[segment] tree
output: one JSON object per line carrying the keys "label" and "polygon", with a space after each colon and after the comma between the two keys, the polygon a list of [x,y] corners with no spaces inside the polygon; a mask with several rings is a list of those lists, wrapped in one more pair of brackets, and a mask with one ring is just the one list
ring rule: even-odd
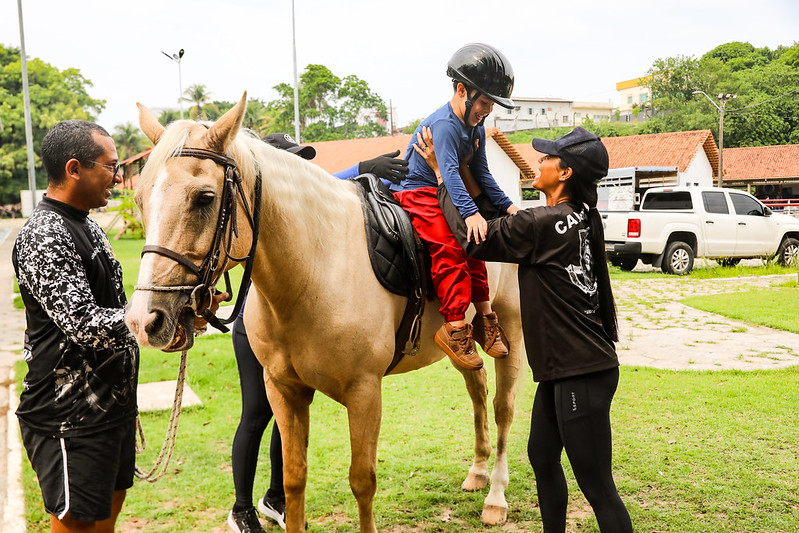
{"label": "tree", "polygon": [[116,126],[112,136],[116,144],[120,161],[124,160],[143,151],[150,144],[146,137],[140,133],[139,128],[130,122]]}
{"label": "tree", "polygon": [[649,86],[652,91],[655,117],[642,125],[642,133],[710,129],[718,139],[719,110],[701,94],[694,95],[694,91],[703,91],[715,100],[715,95],[721,93],[735,94],[737,98],[727,103],[725,110],[724,129],[725,147],[769,145],[799,142],[799,89],[799,45],[773,50],[755,47],[748,43],[734,42],[720,45],[699,58],[678,56],[655,61],[650,71],[652,78]]}
{"label": "tree", "polygon": [[170,123],[180,119],[180,111],[176,110],[167,109],[162,111],[158,117],[158,121],[165,127],[170,124]]}
{"label": "tree", "polygon": [[[381,121],[386,121],[387,113],[385,102],[371,90],[366,82],[353,74],[342,79],[335,75],[326,66],[310,64],[300,76],[299,90],[300,129],[303,140],[316,141],[385,135],[387,131]],[[294,132],[294,88],[285,82],[274,87],[281,97],[272,101],[266,106],[271,120],[268,127],[270,132]]]}
{"label": "tree", "polygon": [[210,93],[204,84],[193,84],[185,90],[182,100],[194,104],[189,110],[189,117],[195,120],[208,120],[207,113],[208,110],[214,110],[215,106],[211,100]]}
{"label": "tree", "polygon": [[[44,189],[46,185],[46,174],[42,167],[38,155],[42,141],[47,131],[59,121],[69,119],[95,120],[106,104],[104,100],[94,99],[87,92],[92,83],[81,75],[79,70],[71,68],[61,71],[38,58],[28,58],[27,64],[30,90],[31,110],[37,189]],[[20,202],[19,190],[28,188],[28,171],[21,70],[21,62],[19,49],[0,44],[0,122],[4,125],[0,132],[0,204]]]}

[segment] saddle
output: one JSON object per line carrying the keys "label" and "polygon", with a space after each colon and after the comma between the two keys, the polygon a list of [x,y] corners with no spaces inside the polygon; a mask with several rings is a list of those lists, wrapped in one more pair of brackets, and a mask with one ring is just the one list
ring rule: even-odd
{"label": "saddle", "polygon": [[382,181],[372,174],[364,174],[349,180],[356,184],[361,200],[364,216],[369,255],[374,273],[383,287],[395,294],[409,298],[399,328],[395,335],[395,349],[394,358],[387,370],[386,374],[394,368],[405,354],[415,355],[420,345],[420,331],[426,296],[430,284],[430,268],[427,260],[428,256],[407,214]]}

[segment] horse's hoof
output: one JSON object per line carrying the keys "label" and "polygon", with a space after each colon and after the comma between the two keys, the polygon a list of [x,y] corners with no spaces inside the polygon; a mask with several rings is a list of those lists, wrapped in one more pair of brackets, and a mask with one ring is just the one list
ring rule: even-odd
{"label": "horse's hoof", "polygon": [[481,519],[482,523],[486,525],[497,525],[504,524],[507,520],[507,507],[500,507],[492,505],[485,505],[485,506],[482,512]]}
{"label": "horse's hoof", "polygon": [[488,475],[481,474],[477,474],[469,473],[467,477],[462,484],[462,489],[466,491],[472,492],[480,490],[484,488],[488,485],[489,479]]}

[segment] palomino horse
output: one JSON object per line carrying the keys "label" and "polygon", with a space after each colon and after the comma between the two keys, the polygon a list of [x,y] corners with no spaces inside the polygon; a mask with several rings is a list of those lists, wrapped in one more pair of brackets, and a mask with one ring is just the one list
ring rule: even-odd
{"label": "palomino horse", "polygon": [[[187,147],[228,155],[242,176],[244,196],[253,206],[255,182],[262,175],[262,197],[252,279],[244,319],[253,350],[264,367],[266,388],[283,440],[287,532],[304,531],[309,406],[317,390],[347,407],[351,446],[350,487],[357,501],[361,532],[376,532],[372,505],[376,487],[376,452],[381,419],[381,383],[393,356],[395,334],[407,300],[384,289],[373,274],[369,258],[361,204],[353,183],[333,178],[313,163],[272,147],[240,128],[246,107],[246,92],[239,103],[212,125],[179,120],[165,129],[146,107],[140,105],[140,127],[155,145],[135,192],[147,233],[146,246],[168,249],[198,266],[211,249],[226,173],[217,160],[185,155]],[[137,289],[130,302],[125,321],[143,346],[161,349],[191,345],[194,318],[187,308],[191,286],[197,284],[197,275],[187,263],[158,252],[143,255]],[[508,514],[504,491],[508,484],[507,439],[514,412],[515,389],[523,347],[520,323],[517,271],[513,265],[488,265],[494,309],[500,314],[510,347],[509,357],[495,361],[497,390],[493,405],[498,429],[497,454],[481,519],[487,523],[502,523]],[[488,459],[491,449],[487,417],[487,381],[485,369],[461,372],[474,405],[475,458],[462,487],[467,490],[480,490],[489,482]],[[445,356],[432,339],[442,320],[430,302],[422,324],[422,346],[415,356],[405,356],[391,374],[400,374],[432,364]],[[253,232],[241,206],[236,213],[238,235],[226,251],[239,259],[248,254]]]}

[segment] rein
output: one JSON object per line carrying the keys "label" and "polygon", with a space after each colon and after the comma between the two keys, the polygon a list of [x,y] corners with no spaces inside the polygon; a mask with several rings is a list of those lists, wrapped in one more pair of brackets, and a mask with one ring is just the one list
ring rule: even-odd
{"label": "rein", "polygon": [[[199,266],[186,256],[167,248],[156,245],[144,245],[141,256],[147,253],[155,253],[169,258],[185,267],[198,278],[198,285],[164,286],[134,286],[135,290],[155,292],[186,292],[191,293],[187,305],[197,317],[201,317],[216,328],[224,332],[230,331],[225,325],[234,321],[239,314],[250,280],[259,233],[262,186],[260,169],[257,170],[253,210],[251,210],[242,186],[242,178],[233,159],[225,155],[209,150],[183,147],[174,157],[192,157],[202,159],[210,159],[224,168],[224,184],[216,228],[211,248]],[[216,284],[221,275],[215,273],[225,268],[229,261],[245,262],[244,272],[233,311],[227,319],[221,319],[211,312],[210,308]],[[240,258],[232,256],[230,252],[233,239],[238,237],[237,216],[237,196],[240,197],[245,214],[252,230],[252,243],[248,255]],[[228,273],[224,272],[226,291],[231,295],[227,302],[233,297]],[[224,250],[225,260],[220,264],[221,255]]]}

